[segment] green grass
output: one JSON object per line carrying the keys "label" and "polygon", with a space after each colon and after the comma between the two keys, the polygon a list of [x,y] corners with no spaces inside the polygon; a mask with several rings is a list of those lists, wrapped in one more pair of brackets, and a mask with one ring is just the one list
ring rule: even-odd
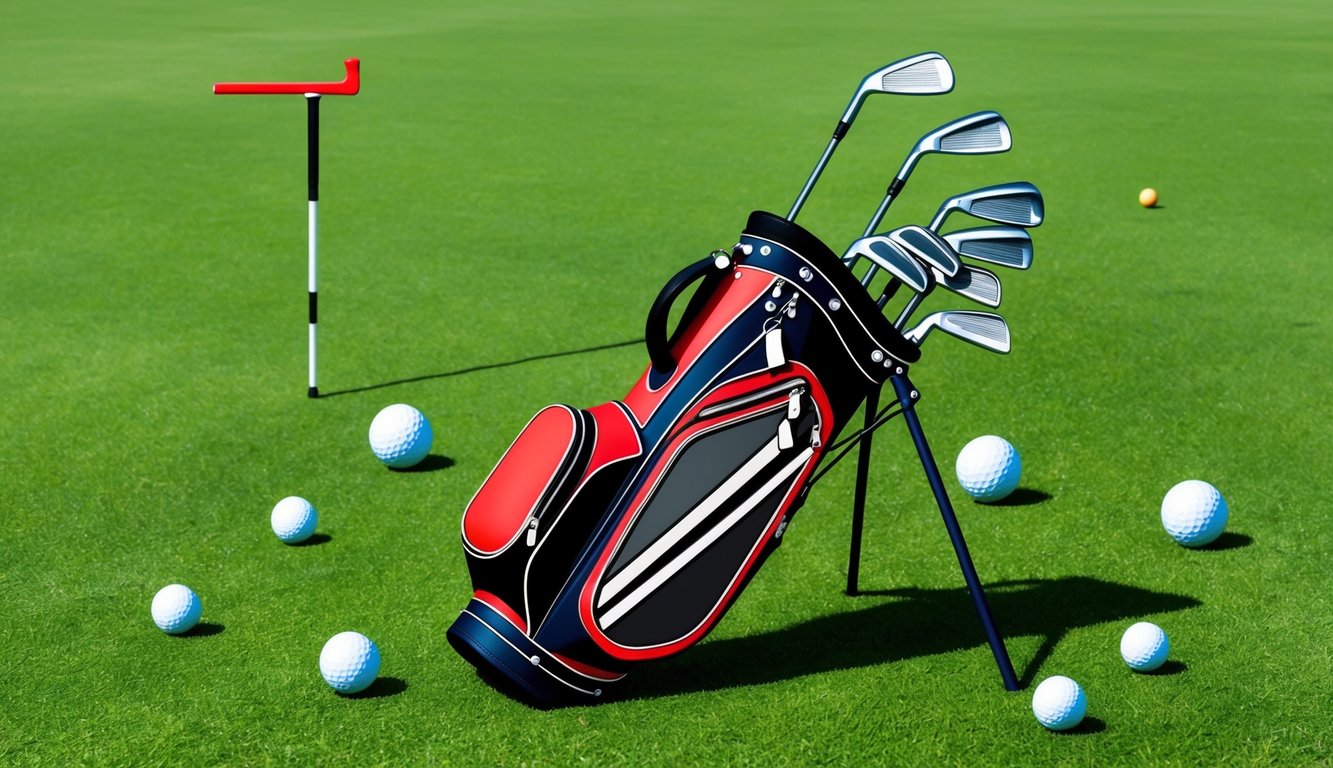
{"label": "green grass", "polygon": [[[0,391],[4,391],[0,461],[0,764],[334,763],[573,764],[1326,764],[1333,749],[1327,478],[1333,470],[1329,213],[1333,14],[1323,2],[892,3],[401,3],[395,9],[338,1],[278,4],[82,3],[80,8],[18,0],[0,15]],[[925,394],[920,412],[943,465],[975,434],[1004,433],[1023,451],[1026,487],[1050,498],[1018,507],[959,505],[963,525],[1024,682],[1066,673],[1089,691],[1091,727],[1062,737],[1036,726],[1026,693],[1003,693],[909,442],[896,425],[879,436],[863,579],[872,596],[842,596],[853,467],[847,461],[820,483],[777,554],[714,633],[686,655],[635,674],[623,699],[595,708],[535,712],[485,687],[443,636],[470,591],[457,534],[463,507],[522,423],[549,401],[587,406],[623,395],[646,361],[638,339],[648,302],[677,268],[733,240],[753,207],[785,212],[859,76],[889,59],[934,48],[950,56],[959,84],[948,98],[871,100],[800,219],[836,247],[857,234],[902,155],[920,132],[963,113],[995,107],[1010,119],[1017,146],[1004,157],[924,159],[889,221],[922,221],[948,193],[1022,177],[1044,189],[1048,210],[1032,272],[1002,274],[1016,351],[1005,359],[934,338],[913,377]],[[305,394],[304,106],[298,98],[211,97],[217,80],[338,79],[350,55],[363,58],[363,93],[323,101],[321,388],[339,395],[309,402]],[[1161,495],[1190,476],[1213,481],[1232,505],[1230,547],[1189,552],[1168,541],[1156,520]],[[364,434],[378,408],[405,400],[431,416],[448,468],[399,475],[377,467]],[[376,698],[341,699],[316,671],[322,641],[352,627],[379,642],[387,684]],[[202,595],[209,634],[171,639],[150,625],[152,593],[176,580]],[[1171,634],[1173,674],[1135,676],[1117,659],[1119,633],[1146,618]],[[289,549],[268,532],[268,510],[289,493],[314,501],[327,542]],[[1141,210],[1135,196],[1146,185],[1160,190],[1163,207]]]}

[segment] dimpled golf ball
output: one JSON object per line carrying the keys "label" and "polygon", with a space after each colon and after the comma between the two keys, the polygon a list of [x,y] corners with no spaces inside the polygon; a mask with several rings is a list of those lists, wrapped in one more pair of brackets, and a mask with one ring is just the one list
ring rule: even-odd
{"label": "dimpled golf ball", "polygon": [[1034,691],[1032,702],[1032,709],[1035,717],[1042,725],[1051,730],[1062,731],[1076,727],[1085,717],[1087,706],[1087,698],[1078,683],[1068,677],[1056,675],[1043,680]]}
{"label": "dimpled golf ball", "polygon": [[1021,468],[1020,457],[1012,445],[1005,439],[994,435],[986,435],[973,439],[960,451],[956,463],[956,473],[961,486],[970,497],[978,501],[989,502],[1002,500],[1016,488],[1020,480]]}
{"label": "dimpled golf ball", "polygon": [[1161,519],[1163,527],[1174,540],[1187,547],[1201,547],[1213,542],[1221,535],[1229,517],[1228,506],[1219,491],[1209,483],[1198,480],[1186,480],[1172,487],[1164,497],[1161,507]]}
{"label": "dimpled golf ball", "polygon": [[321,652],[319,662],[321,674],[329,686],[341,693],[350,694],[362,691],[371,685],[377,677],[380,666],[380,654],[374,642],[362,634],[354,631],[344,631],[327,640]]}
{"label": "dimpled golf ball", "polygon": [[165,633],[175,635],[187,632],[196,626],[201,616],[202,606],[200,599],[190,588],[180,584],[171,584],[158,591],[154,597],[151,606],[151,613],[155,624]]}
{"label": "dimpled golf ball", "polygon": [[1154,188],[1144,188],[1139,194],[1139,201],[1141,205],[1146,208],[1150,208],[1155,207],[1158,201],[1158,195]]}
{"label": "dimpled golf ball", "polygon": [[1149,622],[1138,622],[1129,627],[1121,637],[1120,652],[1123,659],[1130,668],[1139,672],[1148,672],[1160,668],[1167,659],[1169,651],[1169,643],[1166,633],[1158,626]]}
{"label": "dimpled golf ball", "polygon": [[419,410],[407,404],[395,404],[382,409],[372,421],[369,431],[369,442],[374,455],[388,467],[399,469],[412,467],[424,459],[429,452],[433,441],[433,433],[429,422]]}
{"label": "dimpled golf ball", "polygon": [[296,496],[283,497],[274,507],[271,516],[271,526],[274,532],[281,541],[288,544],[296,544],[307,540],[315,532],[318,516],[316,510],[307,500]]}

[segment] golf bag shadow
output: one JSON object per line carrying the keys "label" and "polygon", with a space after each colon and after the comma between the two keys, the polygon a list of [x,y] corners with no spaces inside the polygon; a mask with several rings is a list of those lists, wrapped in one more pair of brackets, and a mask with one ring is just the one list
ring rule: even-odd
{"label": "golf bag shadow", "polygon": [[[829,248],[798,225],[770,213],[754,212],[732,253],[718,252],[678,273],[660,292],[647,317],[646,339],[651,365],[623,400],[582,409],[556,404],[540,410],[525,427],[467,506],[461,533],[475,595],[447,632],[450,643],[490,681],[541,707],[596,701],[636,665],[680,653],[709,633],[776,547],[811,487],[813,473],[829,446],[869,396],[919,358],[919,350],[899,334],[851,272]],[[698,285],[671,337],[666,330],[671,305],[696,281]]]}

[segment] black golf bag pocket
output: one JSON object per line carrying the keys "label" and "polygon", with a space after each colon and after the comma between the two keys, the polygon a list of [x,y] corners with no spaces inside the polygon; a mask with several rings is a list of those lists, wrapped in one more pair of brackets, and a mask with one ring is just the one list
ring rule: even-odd
{"label": "black golf bag pocket", "polygon": [[830,417],[827,401],[812,374],[795,369],[760,373],[717,388],[694,407],[651,459],[651,471],[642,477],[583,588],[581,604],[584,622],[603,651],[618,660],[641,661],[671,655],[696,642],[717,623],[755,567],[777,546],[798,495],[822,452],[821,429]]}

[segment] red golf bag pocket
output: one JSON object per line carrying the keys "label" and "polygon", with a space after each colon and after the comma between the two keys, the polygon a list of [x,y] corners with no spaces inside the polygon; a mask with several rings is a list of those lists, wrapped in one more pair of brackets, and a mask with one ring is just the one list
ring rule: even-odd
{"label": "red golf bag pocket", "polygon": [[463,541],[470,553],[481,558],[495,557],[508,550],[522,539],[535,537],[541,515],[567,494],[567,485],[587,459],[583,447],[586,430],[583,417],[579,411],[564,405],[552,405],[538,412],[523,429],[470,502],[462,518]]}

